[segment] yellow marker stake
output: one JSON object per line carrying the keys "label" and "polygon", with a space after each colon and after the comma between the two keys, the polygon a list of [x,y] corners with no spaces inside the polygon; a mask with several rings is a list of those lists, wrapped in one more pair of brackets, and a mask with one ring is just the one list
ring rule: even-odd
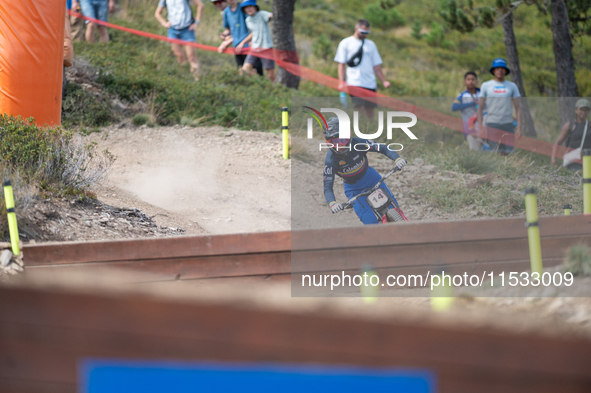
{"label": "yellow marker stake", "polygon": [[[368,264],[363,267],[362,284],[360,288],[361,294],[365,303],[367,304],[374,303],[378,300],[379,288],[379,277],[377,273],[374,269],[372,265]],[[372,283],[375,284],[377,285],[372,285]],[[371,279],[375,276],[375,278]]]}
{"label": "yellow marker stake", "polygon": [[283,152],[283,158],[288,160],[289,156],[289,133],[288,112],[288,108],[283,106],[282,111],[282,125],[281,129],[282,129]]}
{"label": "yellow marker stake", "polygon": [[564,211],[564,215],[567,216],[571,214],[572,205],[568,204],[564,204],[563,207]]}
{"label": "yellow marker stake", "polygon": [[526,225],[528,234],[531,269],[532,273],[536,272],[542,275],[542,260],[540,236],[538,220],[536,193],[536,188],[530,188],[525,190],[526,219],[527,219]]}
{"label": "yellow marker stake", "polygon": [[11,238],[12,253],[17,256],[20,252],[19,242],[19,238],[16,215],[15,210],[15,205],[12,186],[10,180],[6,180],[3,184],[4,188],[5,205],[6,205],[9,228],[10,240]]}
{"label": "yellow marker stake", "polygon": [[[453,295],[453,285],[451,282],[451,277],[447,275],[442,271],[438,276],[440,280],[437,284],[439,285],[434,285],[431,294],[431,306],[434,311],[445,311],[451,308],[453,304],[455,299]],[[446,281],[446,275],[448,278]],[[429,282],[428,285],[432,285]],[[434,277],[433,279],[438,277]]]}
{"label": "yellow marker stake", "polygon": [[584,207],[583,212],[585,214],[591,214],[591,149],[584,149],[582,153],[583,153],[583,157],[582,161],[583,167],[583,203]]}

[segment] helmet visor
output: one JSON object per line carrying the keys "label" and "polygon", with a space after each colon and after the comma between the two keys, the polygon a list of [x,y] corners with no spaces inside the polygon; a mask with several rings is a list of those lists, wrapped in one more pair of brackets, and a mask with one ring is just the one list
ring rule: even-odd
{"label": "helmet visor", "polygon": [[348,138],[335,138],[327,140],[327,143],[332,144],[334,148],[343,147],[347,146],[349,143],[350,139]]}

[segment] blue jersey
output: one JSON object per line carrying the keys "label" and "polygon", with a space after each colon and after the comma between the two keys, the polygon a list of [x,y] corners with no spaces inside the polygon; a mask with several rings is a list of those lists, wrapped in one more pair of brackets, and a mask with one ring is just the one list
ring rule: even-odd
{"label": "blue jersey", "polygon": [[480,89],[476,87],[476,94],[472,94],[467,90],[459,94],[452,104],[451,111],[460,111],[462,117],[463,123],[463,130],[465,134],[469,133],[469,129],[468,125],[469,119],[477,113],[478,97],[479,99]]}
{"label": "blue jersey", "polygon": [[353,149],[344,157],[340,157],[331,151],[328,151],[325,161],[324,174],[324,196],[328,204],[336,200],[333,190],[335,175],[337,175],[343,179],[345,183],[354,184],[363,178],[370,167],[367,156],[367,152],[377,152],[385,155],[391,159],[395,160],[400,157],[397,153],[389,149],[385,144],[377,143],[373,141],[360,138],[351,138],[351,142],[352,146],[356,146],[359,151]]}

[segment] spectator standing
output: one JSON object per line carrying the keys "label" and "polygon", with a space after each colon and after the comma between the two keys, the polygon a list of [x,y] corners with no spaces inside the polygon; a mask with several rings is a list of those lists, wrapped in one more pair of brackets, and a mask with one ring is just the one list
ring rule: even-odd
{"label": "spectator standing", "polygon": [[[520,95],[519,91],[515,83],[505,80],[505,76],[511,73],[503,58],[498,58],[493,61],[490,71],[493,75],[494,79],[483,83],[481,86],[478,110],[478,123],[483,126],[483,112],[486,102],[487,112],[487,119],[484,129],[486,134],[488,128],[504,131],[513,134],[508,139],[514,145],[515,137],[520,138],[521,110],[518,99]],[[513,146],[490,140],[491,150],[496,150],[503,156],[511,153],[514,148]],[[514,124],[512,103],[515,107],[517,118],[517,125]],[[503,139],[508,137],[504,135]]]}
{"label": "spectator standing", "polygon": [[574,172],[582,169],[582,164],[575,162],[571,162],[575,159],[581,159],[581,153],[582,149],[591,149],[591,139],[588,120],[588,116],[591,111],[591,103],[585,99],[579,99],[575,106],[575,121],[566,123],[562,128],[553,148],[551,159],[551,164],[556,165],[556,150],[566,139],[566,147],[577,150],[578,151],[571,152],[573,157],[569,160],[567,158],[568,152],[564,157],[564,161],[563,165],[568,169]]}
{"label": "spectator standing", "polygon": [[[231,44],[235,48],[248,37],[249,31],[246,22],[247,15],[244,13],[240,3],[236,0],[226,0],[227,6],[223,12],[223,26],[225,30],[222,32],[220,37],[225,41],[218,47],[218,52],[222,53],[229,44],[226,40],[231,39]],[[235,58],[236,63],[239,68],[243,67],[247,55],[236,53]],[[255,67],[258,74],[262,76],[263,72],[262,62],[256,62]],[[247,42],[242,48],[247,48],[249,44]]]}
{"label": "spectator standing", "polygon": [[[81,18],[74,16],[68,16],[69,20],[71,33],[73,41],[84,41],[84,36],[85,20]],[[82,12],[80,8],[79,3],[75,3],[76,8],[72,8],[73,4],[73,0],[67,0],[67,9],[82,15]]]}
{"label": "spectator standing", "polygon": [[[168,29],[167,36],[169,38],[190,42],[196,42],[196,38],[195,31],[199,25],[204,4],[199,0],[160,0],[157,8],[155,12],[155,17],[162,26]],[[179,63],[183,64],[187,58],[190,65],[190,70],[195,80],[199,80],[199,64],[195,47],[184,45],[185,49],[185,53],[183,53],[183,45],[176,43],[171,43],[171,48]],[[193,2],[197,7],[197,16],[193,18],[190,2]],[[168,22],[162,16],[162,10],[167,7],[168,17]]]}
{"label": "spectator standing", "polygon": [[246,72],[250,74],[254,74],[254,68],[260,65],[266,70],[268,76],[271,81],[275,81],[275,60],[257,57],[252,54],[252,51],[261,51],[273,48],[273,45],[269,23],[272,18],[272,13],[260,10],[255,0],[247,0],[239,5],[247,16],[245,20],[247,28],[250,32],[247,37],[242,40],[235,48],[236,53],[239,55],[249,42],[251,43],[251,52],[246,57],[241,71]]}
{"label": "spectator standing", "polygon": [[470,118],[477,114],[478,100],[480,89],[476,87],[477,83],[477,78],[476,73],[472,71],[468,71],[464,76],[464,83],[466,90],[458,95],[454,101],[451,108],[452,111],[460,111],[463,122],[463,131],[466,139],[471,150],[480,150],[480,145],[477,136],[473,134],[473,127],[471,131],[469,126]]}
{"label": "spectator standing", "polygon": [[[337,51],[334,61],[338,63],[339,90],[344,91],[347,85],[361,87],[375,92],[377,88],[376,75],[382,82],[385,88],[390,88],[390,82],[386,80],[381,69],[382,60],[375,43],[367,38],[370,33],[370,23],[366,20],[360,19],[355,26],[353,35],[342,40],[339,45]],[[378,104],[351,95],[354,106],[363,110],[368,119],[373,119],[374,109]]]}
{"label": "spectator standing", "polygon": [[[106,22],[108,21],[108,14],[114,12],[116,8],[115,0],[80,0],[80,7],[83,15],[95,19]],[[97,29],[97,23],[93,22],[88,22],[86,27],[85,38],[87,42],[95,42],[95,32]],[[99,42],[109,42],[109,36],[106,26],[98,25]],[[79,3],[75,0],[72,0],[71,9],[77,9]]]}

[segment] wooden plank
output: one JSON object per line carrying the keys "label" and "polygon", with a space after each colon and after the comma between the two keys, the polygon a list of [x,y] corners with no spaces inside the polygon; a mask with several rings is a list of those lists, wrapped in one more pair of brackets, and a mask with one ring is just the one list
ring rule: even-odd
{"label": "wooden plank", "polygon": [[[275,253],[146,260],[58,265],[65,272],[83,270],[98,272],[107,267],[128,271],[133,271],[158,275],[159,280],[197,279],[221,277],[234,277],[260,275],[270,275],[309,272],[323,272],[354,271],[369,263],[378,268],[405,268],[408,274],[425,274],[428,268],[432,270],[444,266],[449,269],[453,266],[458,266],[454,271],[462,269],[466,271],[484,271],[498,262],[506,262],[505,268],[511,269],[511,263],[529,259],[526,239],[518,240],[458,242],[421,245],[407,245],[334,250],[319,250],[291,253],[283,252]],[[568,246],[583,243],[591,245],[591,237],[559,237],[543,239],[543,251],[544,261],[562,259]],[[31,266],[27,271],[49,268],[46,266]],[[56,264],[48,267],[55,268]]]}
{"label": "wooden plank", "polygon": [[86,262],[100,262],[130,260],[142,260],[166,258],[177,258],[197,256],[224,255],[288,251],[291,245],[291,232],[266,232],[261,233],[208,236],[190,236],[90,242],[59,242],[27,245],[23,248],[26,255],[25,264],[29,266]]}
{"label": "wooden plank", "polygon": [[[370,247],[386,245],[415,244],[421,244],[464,241],[514,239],[527,238],[527,232],[524,226],[525,220],[524,216],[515,218],[507,218],[480,220],[421,222],[408,222],[384,225],[378,225],[350,228],[341,228],[314,230],[292,231],[292,245],[293,251],[350,247]],[[539,221],[541,237],[584,235],[591,235],[591,215],[541,217]]]}
{"label": "wooden plank", "polygon": [[30,381],[41,388],[45,384],[74,386],[76,382],[76,362],[85,356],[125,358],[267,362],[294,362],[383,366],[427,367],[435,370],[441,383],[441,392],[546,391],[560,387],[561,392],[589,391],[591,384],[590,341],[528,334],[503,332],[485,328],[441,327],[425,322],[417,324],[401,320],[383,321],[363,320],[331,315],[290,313],[273,310],[243,308],[236,305],[149,299],[136,295],[103,296],[88,294],[55,292],[18,288],[0,288],[0,352],[6,361],[0,362],[0,381],[10,381],[14,387],[21,381]]}
{"label": "wooden plank", "polygon": [[263,275],[288,274],[291,272],[291,256],[289,252],[271,252],[273,253],[218,256],[191,257],[164,259],[140,260],[92,263],[88,262],[64,265],[35,266],[27,267],[25,274],[32,271],[36,272],[46,269],[59,269],[65,273],[80,271],[95,271],[99,272],[106,268],[130,272],[138,272],[140,280],[144,274],[152,274],[160,280],[196,279],[222,277],[237,277]]}
{"label": "wooden plank", "polygon": [[[512,239],[524,239],[528,236],[523,226],[524,218],[441,222],[412,222],[392,225],[301,231],[246,234],[210,236],[191,236],[94,242],[72,242],[26,245],[24,249],[26,257],[25,262],[27,266],[89,262],[100,262],[132,260],[148,260],[153,259],[274,252],[308,250],[350,247],[370,247],[388,245],[442,243],[440,242]],[[557,236],[591,235],[591,217],[584,216],[541,217],[540,222],[542,238]]]}
{"label": "wooden plank", "polygon": [[[300,251],[292,253],[292,272],[297,273],[306,272],[348,270],[359,269],[368,263],[378,268],[393,267],[409,267],[414,266],[419,274],[424,270],[422,266],[480,264],[504,261],[508,262],[529,259],[529,252],[527,238],[512,240],[513,239],[461,242],[398,245],[351,248]],[[560,237],[544,238],[542,242],[542,255],[544,259],[563,258],[566,249],[570,246],[581,243],[591,245],[591,236],[576,236],[572,237]]]}
{"label": "wooden plank", "polygon": [[[127,260],[109,262],[48,265],[50,267],[61,266],[64,272],[83,270],[98,272],[107,267],[124,270],[158,275],[158,280],[196,279],[222,277],[234,277],[258,275],[268,275],[309,272],[337,272],[341,270],[354,271],[369,263],[378,268],[412,268],[407,270],[409,274],[425,274],[428,268],[439,266],[457,266],[472,271],[485,271],[491,263],[529,260],[527,238],[515,239],[485,240],[422,244],[398,244],[382,246],[299,251],[291,253],[287,252],[252,253],[211,256],[195,256],[191,257]],[[591,235],[545,237],[542,242],[542,254],[545,260],[562,259],[567,248],[580,243],[591,245]],[[45,265],[27,266],[28,271],[47,268]]]}

